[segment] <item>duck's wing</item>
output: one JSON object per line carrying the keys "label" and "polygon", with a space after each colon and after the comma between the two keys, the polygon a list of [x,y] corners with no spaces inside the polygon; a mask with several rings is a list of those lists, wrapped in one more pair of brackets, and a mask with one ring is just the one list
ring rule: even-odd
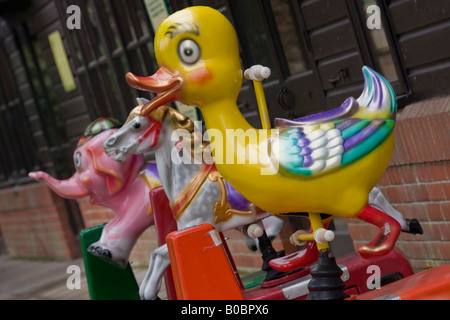
{"label": "duck's wing", "polygon": [[310,176],[316,176],[351,163],[367,155],[387,138],[394,128],[395,120],[387,119],[377,119],[371,120],[355,118],[348,118],[332,122],[279,129],[279,134],[272,137],[270,143],[271,159],[280,171],[297,175]]}
{"label": "duck's wing", "polygon": [[329,110],[306,116],[298,118],[291,120],[280,118],[275,118],[274,121],[275,126],[282,128],[298,126],[302,126],[314,124],[325,123],[341,119],[350,117],[358,111],[359,105],[357,101],[352,97],[348,97],[342,104],[342,105],[334,109]]}
{"label": "duck's wing", "polygon": [[351,117],[371,120],[380,118],[387,119],[395,119],[397,105],[394,91],[387,80],[369,67],[365,66],[362,69],[364,80],[364,85],[363,92],[357,100],[351,97],[346,99],[342,105],[336,108],[292,120],[277,118],[274,119],[275,126],[279,128],[286,128],[298,126],[327,123]]}

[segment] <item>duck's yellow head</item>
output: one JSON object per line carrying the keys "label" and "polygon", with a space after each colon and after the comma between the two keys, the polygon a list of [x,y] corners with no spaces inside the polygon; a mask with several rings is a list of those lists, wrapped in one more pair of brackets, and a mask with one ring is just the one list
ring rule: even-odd
{"label": "duck's yellow head", "polygon": [[143,108],[142,114],[146,114],[155,108],[166,103],[178,100],[188,105],[194,105],[200,108],[213,102],[228,99],[236,99],[242,84],[242,72],[240,61],[237,36],[233,27],[226,17],[216,10],[209,7],[197,6],[184,9],[173,14],[163,21],[156,33],[154,45],[156,58],[160,69],[151,77],[138,77],[128,72],[126,78],[128,83],[135,88],[156,92],[157,96]]}

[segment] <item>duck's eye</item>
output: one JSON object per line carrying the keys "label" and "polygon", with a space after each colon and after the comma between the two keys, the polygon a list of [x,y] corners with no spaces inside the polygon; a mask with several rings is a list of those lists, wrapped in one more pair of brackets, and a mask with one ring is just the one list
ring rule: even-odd
{"label": "duck's eye", "polygon": [[77,169],[81,169],[82,165],[82,156],[80,152],[77,152],[75,156],[75,165]]}
{"label": "duck's eye", "polygon": [[178,53],[179,57],[183,63],[190,65],[194,64],[199,61],[200,57],[201,57],[201,53],[199,45],[193,40],[191,39],[184,39],[179,43],[178,48]]}

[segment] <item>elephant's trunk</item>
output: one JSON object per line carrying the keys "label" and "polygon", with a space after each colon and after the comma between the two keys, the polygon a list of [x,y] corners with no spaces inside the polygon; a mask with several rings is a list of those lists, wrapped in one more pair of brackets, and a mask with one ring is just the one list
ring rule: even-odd
{"label": "elephant's trunk", "polygon": [[76,174],[70,178],[65,180],[59,180],[52,177],[48,174],[41,171],[31,172],[30,171],[29,176],[36,180],[44,180],[49,187],[55,192],[62,197],[67,198],[74,199],[81,198],[90,194],[89,190],[84,187],[79,180]]}

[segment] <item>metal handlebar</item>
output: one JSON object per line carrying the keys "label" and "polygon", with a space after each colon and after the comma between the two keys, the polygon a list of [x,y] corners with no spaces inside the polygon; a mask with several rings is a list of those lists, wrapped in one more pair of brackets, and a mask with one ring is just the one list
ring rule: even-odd
{"label": "metal handlebar", "polygon": [[245,70],[244,75],[245,78],[253,81],[259,112],[263,129],[270,129],[271,125],[266,103],[266,102],[262,85],[262,80],[266,79],[270,76],[271,72],[270,68],[259,65],[255,65],[250,68]]}

